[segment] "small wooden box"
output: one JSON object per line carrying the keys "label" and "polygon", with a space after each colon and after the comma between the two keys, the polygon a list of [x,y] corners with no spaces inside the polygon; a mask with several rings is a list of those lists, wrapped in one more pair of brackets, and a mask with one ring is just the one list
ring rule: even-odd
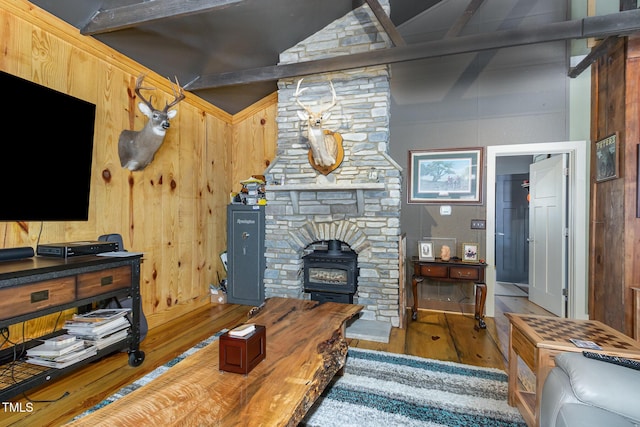
{"label": "small wooden box", "polygon": [[243,337],[235,337],[229,336],[228,332],[220,336],[219,355],[219,370],[244,374],[246,375],[260,362],[266,358],[266,328],[262,325],[255,325],[255,331],[248,335]]}

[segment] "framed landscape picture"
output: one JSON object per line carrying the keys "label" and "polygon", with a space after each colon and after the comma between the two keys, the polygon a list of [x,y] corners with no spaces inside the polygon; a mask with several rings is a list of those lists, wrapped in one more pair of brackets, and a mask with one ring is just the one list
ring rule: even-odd
{"label": "framed landscape picture", "polygon": [[483,147],[472,148],[425,150],[417,150],[409,151],[408,167],[409,173],[408,203],[438,203],[482,204],[482,167]]}

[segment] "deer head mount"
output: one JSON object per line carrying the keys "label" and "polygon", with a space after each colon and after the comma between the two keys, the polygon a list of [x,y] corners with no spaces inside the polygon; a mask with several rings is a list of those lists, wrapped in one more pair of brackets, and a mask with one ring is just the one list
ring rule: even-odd
{"label": "deer head mount", "polygon": [[157,151],[163,142],[167,130],[170,126],[169,121],[177,115],[177,110],[168,110],[185,98],[183,90],[180,86],[176,77],[175,88],[172,82],[171,87],[175,98],[171,103],[166,103],[162,110],[156,109],[152,103],[152,95],[148,100],[141,94],[141,90],[151,90],[155,89],[142,86],[145,75],[141,75],[136,79],[135,94],[142,100],[137,106],[143,114],[149,118],[146,124],[140,131],[123,130],[120,135],[118,145],[118,151],[122,167],[134,171],[141,170],[151,163]]}
{"label": "deer head mount", "polygon": [[304,110],[297,113],[300,119],[307,122],[308,126],[308,137],[310,148],[308,156],[312,167],[325,175],[336,169],[342,161],[344,156],[344,152],[342,144],[342,138],[340,134],[323,128],[325,122],[332,114],[328,111],[336,105],[336,93],[333,84],[329,80],[332,96],[332,100],[330,104],[315,112],[300,102],[298,98],[307,88],[300,88],[303,79],[300,79],[297,84],[296,91],[294,95],[297,104],[301,106]]}

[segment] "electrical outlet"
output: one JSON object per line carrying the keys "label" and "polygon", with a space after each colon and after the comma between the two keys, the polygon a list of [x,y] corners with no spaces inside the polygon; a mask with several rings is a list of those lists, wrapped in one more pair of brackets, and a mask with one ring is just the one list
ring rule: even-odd
{"label": "electrical outlet", "polygon": [[471,229],[486,229],[486,220],[482,219],[472,219],[471,222]]}

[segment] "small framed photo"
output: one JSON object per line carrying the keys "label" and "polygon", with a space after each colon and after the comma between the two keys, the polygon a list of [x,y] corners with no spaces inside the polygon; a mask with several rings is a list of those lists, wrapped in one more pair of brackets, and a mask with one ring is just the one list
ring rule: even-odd
{"label": "small framed photo", "polygon": [[434,243],[431,241],[420,241],[418,245],[419,259],[421,261],[435,261],[434,250]]}
{"label": "small framed photo", "polygon": [[477,263],[479,260],[478,247],[480,246],[476,243],[462,243],[462,262],[472,262]]}
{"label": "small framed photo", "polygon": [[595,159],[596,181],[597,183],[617,178],[619,177],[619,164],[618,141],[617,132],[600,140],[595,143]]}

